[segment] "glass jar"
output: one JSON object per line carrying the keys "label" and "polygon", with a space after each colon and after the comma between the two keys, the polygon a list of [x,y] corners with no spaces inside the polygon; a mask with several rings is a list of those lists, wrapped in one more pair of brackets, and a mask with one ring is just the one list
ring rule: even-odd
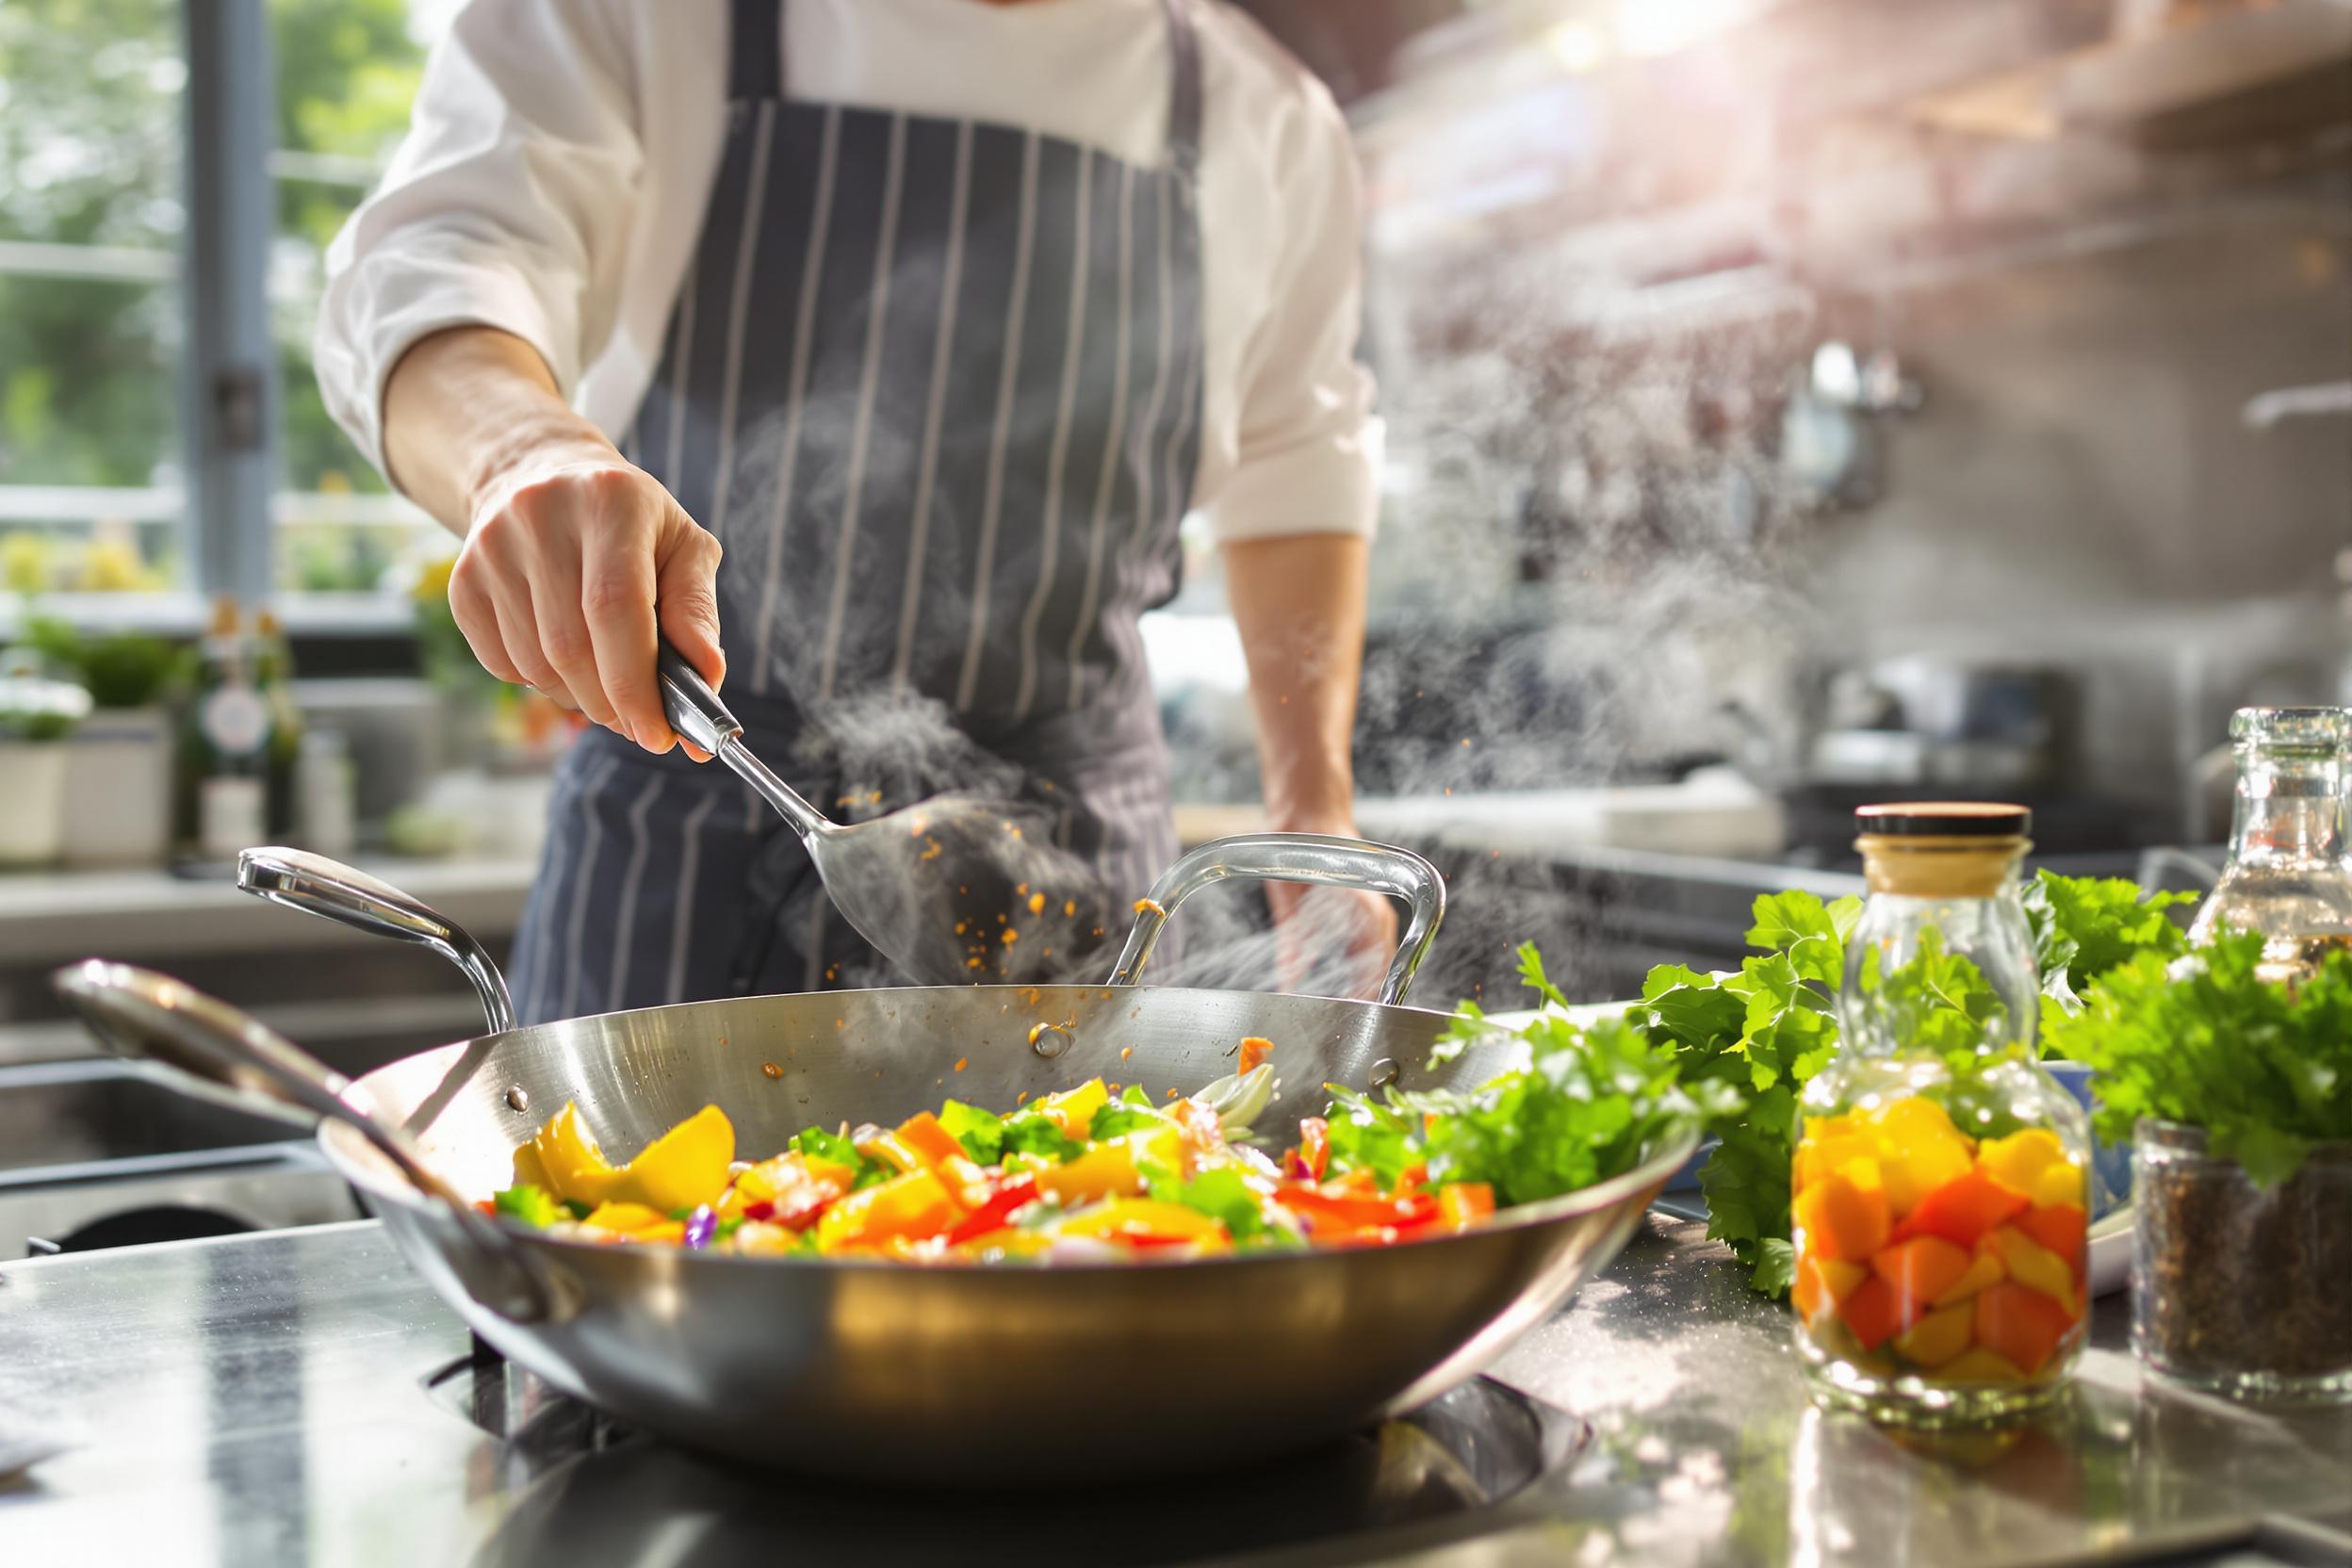
{"label": "glass jar", "polygon": [[1869,897],[1846,948],[1838,1055],[1805,1086],[1792,1173],[1797,1341],[1816,1401],[1905,1426],[1971,1425],[2031,1412],[2052,1399],[2081,1349],[2087,1317],[2087,1119],[2081,1106],[2034,1059],[2039,981],[2018,885],[2031,813],[2006,804],[1936,803],[1864,807],[1857,814]]}
{"label": "glass jar", "polygon": [[2230,728],[2239,760],[2231,840],[2226,868],[2192,923],[2190,940],[2197,946],[2227,931],[2257,931],[2266,938],[2262,975],[2276,982],[2294,983],[2311,972],[2330,948],[2352,948],[2352,860],[2346,859],[2344,750],[2352,737],[2352,713],[2335,708],[2248,708],[2236,710]]}
{"label": "glass jar", "polygon": [[2210,1154],[2201,1129],[2144,1119],[2136,1135],[2132,1305],[2132,1345],[2142,1363],[2169,1380],[2237,1398],[2352,1399],[2352,1143],[2321,1146],[2287,1180],[2264,1189],[2237,1162]]}

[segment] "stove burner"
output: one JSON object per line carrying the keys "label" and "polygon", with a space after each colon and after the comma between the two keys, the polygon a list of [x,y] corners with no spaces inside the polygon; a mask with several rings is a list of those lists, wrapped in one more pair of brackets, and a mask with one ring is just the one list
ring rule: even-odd
{"label": "stove burner", "polygon": [[713,1564],[744,1561],[954,1562],[959,1568],[1078,1562],[1108,1568],[1151,1568],[1227,1554],[1315,1544],[1483,1511],[1565,1467],[1592,1436],[1581,1419],[1482,1378],[1465,1383],[1413,1413],[1319,1449],[1239,1469],[1061,1490],[1045,1475],[1029,1490],[954,1492],[819,1480],[734,1466],[641,1434],[565,1396],[477,1341],[475,1350],[426,1380],[433,1399],[506,1445],[505,1459],[520,1470],[525,1494],[478,1560],[520,1562]]}

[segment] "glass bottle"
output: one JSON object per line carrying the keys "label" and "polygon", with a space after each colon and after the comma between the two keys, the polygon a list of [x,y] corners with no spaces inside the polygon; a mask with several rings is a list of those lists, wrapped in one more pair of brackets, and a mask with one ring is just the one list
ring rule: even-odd
{"label": "glass bottle", "polygon": [[2248,708],[2236,710],[2230,727],[2239,763],[2230,846],[2223,873],[2191,924],[2190,940],[2198,946],[2228,931],[2257,931],[2265,938],[2262,974],[2275,981],[2293,982],[2314,970],[2327,950],[2352,948],[2352,860],[2347,860],[2344,824],[2344,748],[2352,739],[2352,713],[2335,708]]}
{"label": "glass bottle", "polygon": [[226,596],[217,600],[201,648],[197,685],[185,713],[180,744],[181,789],[178,836],[183,858],[208,862],[233,858],[240,849],[264,841],[267,836],[267,759],[273,716],[256,680],[254,650],[238,606]]}
{"label": "glass bottle", "polygon": [[253,644],[254,682],[270,710],[271,726],[265,768],[267,830],[272,838],[282,838],[290,835],[297,818],[296,776],[303,738],[303,718],[292,690],[293,668],[290,645],[282,623],[273,612],[265,608],[254,613]]}
{"label": "glass bottle", "polygon": [[2035,1060],[2038,978],[2018,885],[2031,813],[2011,805],[1934,803],[1866,807],[1856,813],[1869,896],[1846,948],[1838,1055],[1806,1086],[1791,1179],[1798,1347],[1817,1402],[1907,1426],[1966,1425],[2005,1418],[2044,1406],[2058,1391],[2085,1337],[2089,1128],[2082,1108]]}

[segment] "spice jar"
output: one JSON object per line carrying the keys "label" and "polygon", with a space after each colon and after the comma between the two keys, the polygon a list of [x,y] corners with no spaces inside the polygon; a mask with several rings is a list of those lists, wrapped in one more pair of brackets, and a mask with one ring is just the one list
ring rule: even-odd
{"label": "spice jar", "polygon": [[2144,1119],[2137,1128],[2132,1313],[2133,1348],[2145,1364],[2174,1381],[2235,1397],[2300,1400],[2352,1399],[2352,1143],[2326,1144],[2310,1154],[2289,1179],[2264,1188],[2237,1161],[2212,1154],[2200,1128]]}
{"label": "spice jar", "polygon": [[2053,1397],[2082,1347],[2086,1318],[2088,1122],[2080,1105],[2034,1059],[2039,979],[2018,886],[2031,813],[2014,805],[1929,803],[1864,807],[1856,815],[1870,896],[1847,945],[1838,1057],[1806,1086],[1792,1173],[1797,1341],[1816,1400],[1902,1425],[1944,1426],[1996,1420],[2037,1409]]}

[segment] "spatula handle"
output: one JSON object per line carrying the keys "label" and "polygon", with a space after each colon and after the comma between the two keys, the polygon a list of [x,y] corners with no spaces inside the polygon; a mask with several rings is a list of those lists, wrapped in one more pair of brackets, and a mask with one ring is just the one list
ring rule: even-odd
{"label": "spatula handle", "polygon": [[660,639],[657,664],[658,680],[667,719],[679,737],[715,757],[725,741],[742,735],[743,727],[696,669],[665,636]]}

